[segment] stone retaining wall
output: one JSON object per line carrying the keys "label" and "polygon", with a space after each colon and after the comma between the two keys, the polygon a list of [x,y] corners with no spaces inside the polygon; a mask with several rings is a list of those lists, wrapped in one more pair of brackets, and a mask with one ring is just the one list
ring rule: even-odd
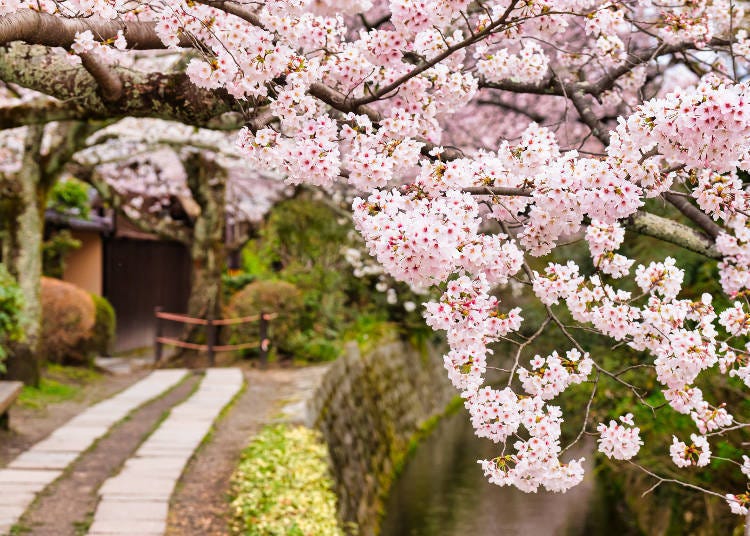
{"label": "stone retaining wall", "polygon": [[355,523],[359,526],[359,536],[370,536],[377,534],[383,503],[396,472],[408,451],[411,442],[426,421],[444,412],[456,392],[446,378],[440,351],[430,351],[426,357],[405,342],[396,341],[383,344],[365,355],[361,355],[356,344],[349,345],[344,355],[331,366],[309,403],[312,424],[321,431],[328,444],[339,503],[339,515],[345,527]]}

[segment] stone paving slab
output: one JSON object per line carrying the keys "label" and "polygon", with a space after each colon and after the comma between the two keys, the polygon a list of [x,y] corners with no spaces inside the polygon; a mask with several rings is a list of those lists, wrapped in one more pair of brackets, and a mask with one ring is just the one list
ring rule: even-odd
{"label": "stone paving slab", "polygon": [[177,385],[188,374],[185,369],[157,370],[118,394],[85,410],[10,462],[6,468],[0,469],[0,534],[7,534],[40,492],[61,475],[63,470],[98,439],[105,435],[112,426],[138,407]]}
{"label": "stone paving slab", "polygon": [[137,496],[146,495],[153,497],[169,496],[176,480],[175,477],[170,478],[128,473],[124,473],[119,476],[108,479],[100,489],[99,494],[104,498],[119,496]]}
{"label": "stone paving slab", "polygon": [[41,484],[45,486],[55,480],[62,472],[61,470],[11,469],[5,469],[0,472],[0,484],[16,484],[33,486]]}
{"label": "stone paving slab", "polygon": [[5,526],[11,526],[16,523],[18,519],[23,513],[28,506],[28,505],[24,506],[0,506],[0,527]]}
{"label": "stone paving slab", "polygon": [[12,461],[7,467],[11,469],[56,469],[60,470],[66,467],[78,456],[78,452],[53,452],[35,449],[21,454]]}
{"label": "stone paving slab", "polygon": [[4,486],[0,487],[0,506],[9,506],[18,507],[23,506],[24,510],[34,500],[35,496],[33,489],[37,489],[35,485],[33,488],[13,485],[15,486]]}
{"label": "stone paving slab", "polygon": [[[242,387],[244,380],[241,370],[234,368],[224,369],[208,369],[196,392],[186,400],[171,410],[169,416],[124,465],[120,473],[106,481],[98,491],[101,499],[88,534],[92,536],[162,536],[166,529],[169,498],[190,457],[210,430],[213,422]],[[127,511],[137,511],[140,507],[144,511],[128,516]]]}
{"label": "stone paving slab", "polygon": [[[134,520],[140,521],[157,520],[163,520],[167,518],[169,503],[168,501],[147,501],[142,499],[127,501],[110,499],[105,502],[100,502],[97,508],[97,514],[102,518],[113,520],[125,521]],[[0,510],[0,517],[2,514],[2,510]]]}
{"label": "stone paving slab", "polygon": [[88,534],[97,535],[101,534],[104,535],[134,535],[141,536],[145,534],[163,534],[166,529],[166,515],[163,520],[129,520],[126,522],[114,519],[95,519],[90,528]]}

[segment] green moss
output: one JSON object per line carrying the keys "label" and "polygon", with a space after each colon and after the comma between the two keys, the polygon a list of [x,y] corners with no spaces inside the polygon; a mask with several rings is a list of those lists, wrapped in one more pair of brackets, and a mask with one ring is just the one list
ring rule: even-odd
{"label": "green moss", "polygon": [[436,414],[422,422],[416,432],[409,438],[406,450],[399,458],[395,467],[395,471],[394,478],[398,476],[402,471],[406,463],[409,459],[416,451],[421,442],[433,432],[443,418],[451,415],[460,410],[463,406],[463,399],[459,396],[455,396],[450,401],[442,413]]}
{"label": "green moss", "polygon": [[74,385],[62,383],[51,379],[42,378],[38,387],[24,386],[19,396],[18,401],[22,406],[39,409],[53,403],[57,403],[74,398],[80,391],[80,387]]}
{"label": "green moss", "polygon": [[276,425],[265,427],[244,451],[239,465],[232,477],[231,500],[231,530],[233,535],[254,536],[344,536],[338,524],[336,513],[336,499],[331,478],[328,472],[326,448],[317,432],[301,426]]}
{"label": "green moss", "polygon": [[48,405],[75,399],[81,392],[83,385],[92,383],[101,379],[101,374],[90,368],[67,366],[56,364],[48,364],[43,372],[43,376],[38,387],[24,386],[18,400],[21,405],[29,408],[40,409]]}
{"label": "green moss", "polygon": [[84,384],[91,383],[100,379],[103,376],[93,368],[69,366],[51,363],[46,366],[44,373],[45,377],[65,383]]}

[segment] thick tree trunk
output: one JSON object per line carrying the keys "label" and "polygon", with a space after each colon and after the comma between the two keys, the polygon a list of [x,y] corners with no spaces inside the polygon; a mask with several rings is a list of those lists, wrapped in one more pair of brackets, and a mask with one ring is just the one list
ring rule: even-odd
{"label": "thick tree trunk", "polygon": [[24,334],[24,340],[10,344],[8,359],[6,363],[6,376],[10,379],[20,380],[31,385],[38,385],[39,379],[40,360],[37,351],[41,330],[41,296],[40,281],[42,273],[42,258],[41,251],[43,239],[44,214],[46,191],[42,183],[39,163],[39,153],[43,131],[41,126],[30,127],[25,142],[25,153],[22,163],[22,167],[16,179],[18,183],[15,221],[10,220],[3,245],[3,259],[10,273],[16,278],[23,292],[24,300],[22,323]]}
{"label": "thick tree trunk", "polygon": [[188,316],[216,319],[221,317],[222,305],[222,275],[226,257],[224,240],[225,226],[225,202],[226,182],[222,170],[212,161],[203,155],[194,155],[189,158],[185,165],[188,176],[188,184],[194,199],[200,208],[200,213],[196,218],[190,250],[192,262],[192,272],[191,291],[188,306]]}

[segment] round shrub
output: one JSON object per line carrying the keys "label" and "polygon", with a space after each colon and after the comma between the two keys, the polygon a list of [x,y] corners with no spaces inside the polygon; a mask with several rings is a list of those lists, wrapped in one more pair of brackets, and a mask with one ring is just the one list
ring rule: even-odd
{"label": "round shrub", "polygon": [[43,277],[41,284],[42,318],[42,337],[40,348],[42,357],[48,361],[58,363],[89,364],[92,358],[91,339],[96,320],[96,307],[90,293],[74,285],[55,279]]}
{"label": "round shrub", "polygon": [[[269,322],[269,336],[272,346],[283,353],[291,352],[290,340],[293,334],[299,331],[300,322],[304,307],[301,292],[293,284],[281,281],[255,281],[233,295],[225,309],[224,317],[231,318],[256,315],[262,311],[269,313],[278,313],[278,317]],[[242,343],[258,340],[258,322],[227,326],[223,328],[223,340],[232,343]]]}

